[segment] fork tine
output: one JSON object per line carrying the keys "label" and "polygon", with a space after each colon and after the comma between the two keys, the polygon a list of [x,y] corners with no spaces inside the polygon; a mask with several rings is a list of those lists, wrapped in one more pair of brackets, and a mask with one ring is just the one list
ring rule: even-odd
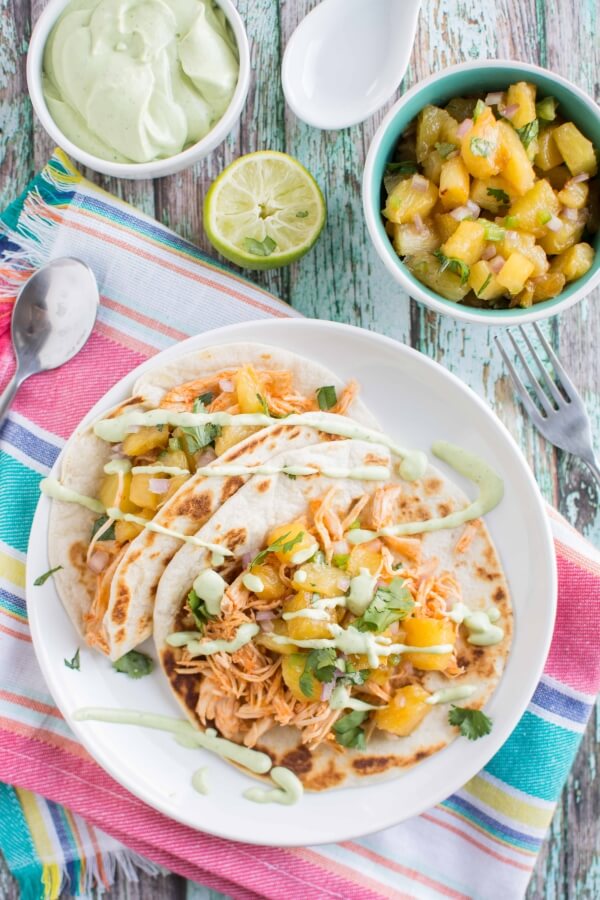
{"label": "fork tine", "polygon": [[555,371],[559,378],[566,395],[569,402],[579,396],[577,389],[567,374],[555,352],[548,342],[537,323],[532,324],[540,341]]}
{"label": "fork tine", "polygon": [[537,408],[533,403],[528,392],[515,368],[497,334],[494,339],[506,366],[512,379],[516,390],[526,411],[538,429],[543,427],[545,420],[542,416]]}
{"label": "fork tine", "polygon": [[536,364],[539,371],[543,378],[545,384],[553,399],[558,407],[565,401],[553,380],[547,371],[539,355],[535,349],[529,337],[527,332],[523,326],[519,326],[522,336],[526,343],[530,353]]}
{"label": "fork tine", "polygon": [[520,347],[509,328],[508,335],[514,349],[528,375],[531,387],[533,388],[537,399],[547,417],[553,410],[553,409],[540,383],[534,374]]}

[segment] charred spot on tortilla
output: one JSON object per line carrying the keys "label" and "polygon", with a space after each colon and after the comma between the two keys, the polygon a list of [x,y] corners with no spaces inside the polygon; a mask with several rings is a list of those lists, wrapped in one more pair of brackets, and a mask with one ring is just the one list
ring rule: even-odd
{"label": "charred spot on tortilla", "polygon": [[450,501],[446,502],[438,503],[437,510],[440,517],[445,517],[449,515],[454,509],[454,504]]}
{"label": "charred spot on tortilla", "polygon": [[364,459],[364,465],[380,465],[386,467],[389,465],[389,459],[385,458],[373,453],[367,453]]}
{"label": "charred spot on tortilla", "polygon": [[174,516],[184,516],[198,521],[207,519],[213,511],[213,501],[210,492],[206,491],[195,495],[190,496],[186,494],[172,511]]}
{"label": "charred spot on tortilla", "polygon": [[301,780],[306,789],[316,791],[321,791],[330,789],[342,783],[346,778],[346,774],[335,767],[334,761],[329,761],[325,769],[314,771],[306,775],[301,775]]}
{"label": "charred spot on tortilla", "polygon": [[313,764],[312,755],[308,748],[304,746],[299,747],[286,753],[282,758],[280,764],[282,766],[288,768],[298,775],[310,772]]}
{"label": "charred spot on tortilla", "polygon": [[224,534],[222,541],[229,550],[234,551],[236,547],[244,544],[247,536],[247,529],[243,528],[234,528]]}
{"label": "charred spot on tortilla", "polygon": [[501,587],[499,587],[494,591],[493,598],[495,604],[499,605],[503,604],[506,599],[506,591]]}
{"label": "charred spot on tortilla", "polygon": [[394,765],[394,756],[371,756],[363,755],[353,760],[352,765],[355,771],[361,775],[372,774],[375,772],[381,772],[386,770]]}
{"label": "charred spot on tortilla", "polygon": [[190,675],[174,672],[172,675],[172,683],[176,692],[183,700],[188,709],[194,710],[198,702],[200,693],[199,688],[199,683],[197,677],[190,677]]}
{"label": "charred spot on tortilla", "polygon": [[224,503],[242,487],[244,483],[244,478],[240,476],[232,476],[227,478],[226,478],[221,491],[220,502]]}
{"label": "charred spot on tortilla", "polygon": [[124,413],[128,408],[138,406],[144,403],[144,398],[138,395],[137,395],[121,403],[107,414],[103,416],[103,418],[110,419],[116,418]]}
{"label": "charred spot on tortilla", "polygon": [[423,483],[424,488],[426,495],[435,495],[440,493],[443,487],[443,482],[439,479],[435,477],[430,477],[425,479]]}
{"label": "charred spot on tortilla", "polygon": [[259,493],[263,493],[268,490],[270,483],[268,480],[263,480],[255,483],[255,488]]}
{"label": "charred spot on tortilla", "polygon": [[125,623],[127,618],[130,606],[132,600],[132,596],[128,586],[120,581],[117,590],[117,596],[111,614],[111,620],[116,624],[120,625]]}
{"label": "charred spot on tortilla", "polygon": [[500,580],[502,576],[499,572],[491,571],[481,566],[476,564],[474,567],[474,571],[476,575],[479,579],[485,580],[491,582],[496,580]]}

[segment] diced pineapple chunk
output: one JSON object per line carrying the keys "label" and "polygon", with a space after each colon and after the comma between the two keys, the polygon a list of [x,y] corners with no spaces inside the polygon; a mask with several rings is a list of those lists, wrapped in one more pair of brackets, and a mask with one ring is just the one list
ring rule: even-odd
{"label": "diced pineapple chunk", "polygon": [[[346,573],[334,566],[310,562],[302,566],[294,572],[292,582],[294,589],[298,591],[315,592],[325,598],[340,597],[347,589],[348,577]],[[298,577],[300,571],[303,576]]]}
{"label": "diced pineapple chunk", "polygon": [[508,122],[500,121],[497,126],[500,133],[501,143],[501,173],[504,177],[513,187],[518,195],[523,195],[533,186],[535,179],[535,174],[525,149],[517,133]]}
{"label": "diced pineapple chunk", "polygon": [[[335,610],[326,610],[327,618],[314,619],[304,616],[297,617],[286,621],[288,633],[291,640],[310,640],[331,638],[331,631],[328,625],[336,623]],[[312,591],[300,591],[285,600],[283,607],[285,613],[294,612],[311,608]]]}
{"label": "diced pineapple chunk", "polygon": [[150,485],[150,481],[157,476],[147,474],[134,474],[131,479],[130,498],[137,506],[155,510],[165,501],[165,494],[156,493],[151,490]]}
{"label": "diced pineapple chunk", "polygon": [[423,175],[439,187],[441,173],[443,162],[441,155],[437,150],[433,150],[422,163],[423,171]]}
{"label": "diced pineapple chunk", "polygon": [[425,701],[430,695],[424,688],[417,684],[403,686],[397,690],[388,705],[375,713],[375,722],[377,728],[399,736],[407,736],[414,730],[431,710],[432,706]]}
{"label": "diced pineapple chunk", "polygon": [[479,299],[487,301],[497,299],[505,293],[505,288],[499,284],[487,261],[481,260],[474,264],[471,268],[469,279],[469,285]]}
{"label": "diced pineapple chunk", "polygon": [[461,154],[467,169],[470,174],[477,178],[484,179],[499,173],[501,164],[501,132],[490,108],[486,106],[462,139]]}
{"label": "diced pineapple chunk", "polygon": [[445,242],[457,229],[460,222],[449,213],[435,213],[434,218],[437,231],[442,242]]}
{"label": "diced pineapple chunk", "polygon": [[511,229],[506,229],[502,240],[496,244],[497,252],[502,256],[506,258],[512,253],[517,251],[527,255],[526,251],[535,246],[536,241],[534,235],[524,232]]}
{"label": "diced pineapple chunk", "polygon": [[559,202],[549,182],[540,178],[528,192],[514,201],[510,208],[510,216],[516,219],[519,230],[528,232],[540,238],[547,233],[546,224],[549,218],[558,214],[560,207]]}
{"label": "diced pineapple chunk", "polygon": [[553,134],[558,126],[554,125],[542,129],[538,136],[538,142],[537,151],[534,160],[535,165],[544,172],[559,166],[563,163],[563,158],[554,140]]}
{"label": "diced pineapple chunk", "polygon": [[120,543],[124,543],[132,541],[136,537],[144,530],[143,526],[133,522],[121,521],[117,521],[115,524],[115,539]]}
{"label": "diced pineapple chunk", "polygon": [[593,177],[597,171],[597,163],[593,143],[584,136],[572,122],[567,122],[557,128],[554,133],[554,139],[563,158],[572,175],[586,173]]}
{"label": "diced pineapple chunk", "polygon": [[295,698],[306,703],[320,699],[322,687],[321,684],[314,675],[307,673],[307,678],[303,680],[303,684],[309,683],[307,689],[308,693],[304,693],[300,686],[300,679],[304,672],[307,654],[303,653],[296,653],[289,655],[283,657],[282,664],[282,675],[284,682]]}
{"label": "diced pineapple chunk", "polygon": [[439,184],[439,193],[440,199],[445,209],[449,210],[465,204],[469,198],[470,180],[468,171],[462,158],[458,156],[444,162],[441,168],[441,172]]}
{"label": "diced pineapple chunk", "polygon": [[183,475],[178,476],[171,476],[169,480],[169,486],[167,491],[163,496],[162,494],[160,505],[162,505],[172,498],[183,484],[187,481],[189,476]]}
{"label": "diced pineapple chunk", "polygon": [[512,296],[510,306],[511,307],[530,308],[533,304],[534,285],[532,280],[527,280],[522,290],[517,294]]}
{"label": "diced pineapple chunk", "polygon": [[511,119],[511,124],[516,128],[520,128],[536,119],[536,110],[535,106],[536,98],[536,86],[532,84],[524,82],[517,82],[509,86],[506,97],[506,106],[509,107],[515,105],[519,107]]}
{"label": "diced pineapple chunk", "polygon": [[517,195],[513,186],[505,179],[501,176],[493,176],[485,180],[479,179],[474,179],[471,186],[471,199],[481,207],[495,214],[501,213],[505,211],[508,204],[514,201]]}
{"label": "diced pineapple chunk", "polygon": [[261,399],[261,385],[256,372],[251,365],[243,365],[235,374],[233,379],[239,407],[240,413],[244,414],[249,413],[259,413],[264,412],[263,403]]}
{"label": "diced pineapple chunk", "polygon": [[240,426],[233,425],[222,427],[221,431],[215,440],[214,446],[216,455],[220,456],[233,446],[239,443],[249,437],[261,428],[259,426]]}
{"label": "diced pineapple chunk", "polygon": [[167,426],[156,426],[142,427],[136,432],[129,434],[124,438],[122,448],[125,455],[133,457],[143,455],[158,447],[166,447],[169,439],[169,431]]}
{"label": "diced pineapple chunk", "polygon": [[281,619],[277,619],[272,622],[273,628],[273,632],[262,632],[257,635],[255,639],[256,643],[275,653],[285,656],[298,653],[298,649],[296,645],[292,643],[287,643],[283,644],[273,639],[273,634],[282,637],[288,637],[287,623]]}
{"label": "diced pineapple chunk", "polygon": [[431,219],[423,221],[422,227],[418,227],[412,223],[399,224],[391,223],[393,245],[398,255],[403,256],[424,251],[432,251],[440,245],[440,238]]}
{"label": "diced pineapple chunk", "polygon": [[362,568],[366,568],[373,575],[379,572],[382,563],[381,548],[381,544],[377,541],[357,545],[352,548],[349,558],[346,573],[351,577],[359,575]]}
{"label": "diced pineapple chunk", "polygon": [[259,578],[263,585],[263,589],[260,593],[261,599],[270,600],[279,599],[283,598],[289,589],[285,582],[283,582],[279,574],[279,563],[267,557],[264,562],[251,567],[251,573]]}
{"label": "diced pineapple chunk", "polygon": [[453,235],[442,245],[441,249],[445,256],[462,260],[468,265],[475,263],[481,256],[486,242],[484,225],[478,221],[463,220]]}
{"label": "diced pineapple chunk", "polygon": [[534,264],[521,253],[515,251],[507,260],[500,271],[497,275],[498,283],[512,294],[518,294],[523,288],[525,283],[532,273],[534,269]]}
{"label": "diced pineapple chunk", "polygon": [[[117,498],[119,491],[119,475],[115,474],[111,474],[104,477],[99,491],[98,498],[106,508],[115,507]],[[136,503],[131,500],[130,495],[132,476],[130,472],[126,472],[121,475],[123,482],[123,488],[119,505],[122,512],[129,513],[135,512],[137,509]],[[145,504],[138,504],[142,506]]]}
{"label": "diced pineapple chunk", "polygon": [[416,143],[416,158],[419,163],[423,163],[441,139],[441,133],[442,127],[445,121],[450,118],[449,114],[444,110],[436,106],[428,105],[419,113],[417,120]]}
{"label": "diced pineapple chunk", "polygon": [[[280,562],[299,564],[307,560],[306,554],[312,547],[313,553],[319,548],[315,538],[309,533],[305,524],[299,520],[273,528],[268,534],[267,543],[270,546],[277,543],[279,549],[273,552]],[[305,559],[296,561],[298,555],[305,554]],[[289,545],[289,549],[283,549]]]}
{"label": "diced pineapple chunk", "polygon": [[441,261],[435,256],[427,252],[404,258],[407,267],[417,279],[431,289],[447,299],[457,302],[463,299],[469,291],[468,279],[463,280],[461,276],[446,268],[442,270]]}
{"label": "diced pineapple chunk", "polygon": [[581,209],[586,205],[589,194],[589,185],[585,182],[574,182],[570,180],[565,185],[562,190],[558,192],[558,199],[563,206],[574,209]]}
{"label": "diced pineapple chunk", "polygon": [[563,289],[566,282],[565,275],[561,272],[548,272],[547,274],[534,278],[531,282],[533,289],[532,303],[535,303],[552,298],[560,293]]}
{"label": "diced pineapple chunk", "polygon": [[183,469],[188,468],[187,456],[183,450],[169,450],[161,452],[155,465],[162,465],[170,467],[178,467]]}
{"label": "diced pineapple chunk", "polygon": [[551,273],[559,273],[563,274],[567,282],[573,281],[585,275],[592,265],[594,258],[594,250],[587,242],[578,243],[561,253],[552,261],[551,268]]}
{"label": "diced pineapple chunk", "polygon": [[[456,637],[456,626],[450,621],[444,619],[422,618],[409,617],[401,622],[406,635],[405,644],[416,647],[425,647],[448,644],[454,644]],[[442,654],[436,653],[415,653],[405,652],[402,659],[420,670],[444,670],[452,661],[453,653]]]}
{"label": "diced pineapple chunk", "polygon": [[383,214],[390,221],[400,224],[413,221],[415,216],[420,215],[423,219],[431,212],[438,198],[438,189],[434,184],[428,181],[425,190],[421,190],[414,187],[412,178],[403,180],[398,184],[388,196]]}
{"label": "diced pineapple chunk", "polygon": [[561,219],[562,227],[556,232],[550,231],[538,241],[548,255],[555,255],[560,253],[577,243],[580,239],[584,229],[586,219],[583,210],[576,221]]}

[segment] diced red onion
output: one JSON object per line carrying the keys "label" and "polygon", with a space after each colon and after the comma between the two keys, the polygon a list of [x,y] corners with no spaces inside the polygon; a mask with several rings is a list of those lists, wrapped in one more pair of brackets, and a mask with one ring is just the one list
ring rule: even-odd
{"label": "diced red onion", "polygon": [[349,552],[349,545],[347,541],[344,540],[340,540],[333,543],[332,548],[334,554],[345,554]]}
{"label": "diced red onion", "polygon": [[470,210],[472,215],[476,218],[479,216],[481,210],[479,205],[470,199],[466,203],[467,208]]}
{"label": "diced red onion", "polygon": [[492,272],[496,274],[501,270],[504,265],[506,261],[504,257],[498,254],[489,261],[489,266]]}
{"label": "diced red onion", "polygon": [[561,211],[560,215],[565,219],[569,221],[577,221],[579,213],[577,209],[573,209],[568,207],[564,207]]}
{"label": "diced red onion", "polygon": [[347,577],[342,577],[338,579],[337,585],[339,589],[344,592],[347,591],[350,586],[350,579]]}
{"label": "diced red onion", "polygon": [[328,701],[332,695],[335,685],[333,680],[322,684],[320,701]]}
{"label": "diced red onion", "polygon": [[588,173],[583,172],[571,178],[570,181],[571,184],[575,184],[587,181],[589,180],[590,176]]}
{"label": "diced red onion", "polygon": [[394,635],[398,634],[399,628],[399,622],[397,621],[395,622],[394,622],[389,626],[388,631],[393,635]]}
{"label": "diced red onion", "polygon": [[148,482],[148,486],[150,491],[156,494],[163,494],[167,492],[169,488],[170,483],[170,479],[166,478],[150,478]]}
{"label": "diced red onion", "polygon": [[419,214],[415,214],[413,218],[413,223],[418,232],[422,233],[425,229],[424,223],[422,218]]}
{"label": "diced red onion", "polygon": [[202,467],[207,465],[216,459],[216,454],[213,448],[208,448],[204,450],[199,456],[195,458],[196,466],[198,467]]}
{"label": "diced red onion", "polygon": [[460,138],[464,137],[468,131],[469,131],[473,124],[473,120],[469,118],[465,118],[459,125],[456,132],[457,136]]}
{"label": "diced red onion", "polygon": [[248,567],[250,563],[253,558],[253,554],[250,552],[248,552],[242,555],[241,562],[243,567],[246,568]]}
{"label": "diced red onion", "polygon": [[414,189],[419,192],[424,192],[428,190],[429,183],[428,179],[418,174],[412,176],[411,184]]}
{"label": "diced red onion", "polygon": [[273,622],[269,620],[259,622],[261,630],[265,633],[269,633],[273,632],[274,628],[273,626]]}
{"label": "diced red onion", "polygon": [[494,244],[490,242],[485,248],[482,254],[481,258],[484,260],[489,260],[496,256],[496,248]]}
{"label": "diced red onion", "polygon": [[122,443],[118,443],[111,446],[110,455],[111,459],[119,458],[121,455],[122,447]]}
{"label": "diced red onion", "polygon": [[221,379],[218,383],[219,387],[222,392],[233,392],[234,388],[233,382],[228,379]]}
{"label": "diced red onion", "polygon": [[502,102],[503,94],[502,92],[491,92],[485,97],[485,101],[486,105],[491,106],[500,104]]}
{"label": "diced red onion", "polygon": [[508,119],[512,119],[520,108],[520,104],[512,104],[499,110],[504,117]]}
{"label": "diced red onion", "polygon": [[518,236],[518,232],[514,230],[507,230],[505,233],[505,239],[509,240],[510,241],[516,240]]}
{"label": "diced red onion", "polygon": [[271,610],[262,610],[257,612],[255,617],[257,622],[264,622],[269,621],[276,618],[276,614]]}
{"label": "diced red onion", "polygon": [[472,215],[471,210],[465,205],[456,208],[449,213],[455,220],[459,222]]}
{"label": "diced red onion", "polygon": [[560,231],[563,226],[563,224],[557,216],[553,215],[549,221],[545,223],[547,228],[551,231],[556,233],[556,232]]}
{"label": "diced red onion", "polygon": [[109,554],[102,550],[96,550],[91,556],[87,563],[88,568],[91,569],[94,573],[98,574],[105,569],[110,559]]}

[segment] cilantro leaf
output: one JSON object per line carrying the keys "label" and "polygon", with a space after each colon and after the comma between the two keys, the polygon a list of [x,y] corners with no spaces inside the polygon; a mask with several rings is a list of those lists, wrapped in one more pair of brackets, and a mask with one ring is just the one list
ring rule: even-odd
{"label": "cilantro leaf", "polygon": [[361,685],[365,683],[371,674],[371,670],[367,669],[355,670],[351,665],[347,663],[345,673],[342,679],[343,683],[355,685]]}
{"label": "cilantro leaf", "polygon": [[475,137],[471,139],[470,144],[471,153],[475,156],[482,157],[488,157],[492,149],[492,144],[491,142],[481,138]]}
{"label": "cilantro leaf", "polygon": [[366,711],[360,711],[356,710],[340,718],[334,723],[333,728],[337,742],[344,747],[363,750],[366,749],[366,740],[364,730],[361,726],[368,714]]}
{"label": "cilantro leaf", "polygon": [[475,740],[490,733],[492,729],[492,720],[484,713],[480,710],[458,707],[453,705],[448,714],[448,724],[458,726],[461,734],[471,740]]}
{"label": "cilantro leaf", "polygon": [[482,294],[487,287],[491,281],[492,275],[490,272],[487,277],[483,283],[477,291],[475,292],[478,297]]}
{"label": "cilantro leaf", "polygon": [[536,114],[538,118],[548,122],[553,121],[556,117],[556,112],[558,105],[558,103],[554,97],[548,96],[536,104]]}
{"label": "cilantro leaf", "polygon": [[330,385],[331,386],[322,386],[316,390],[317,399],[320,410],[328,410],[335,406],[337,402],[337,396],[335,387]]}
{"label": "cilantro leaf", "polygon": [[209,614],[204,601],[197,595],[196,591],[192,588],[188,594],[188,604],[196,625],[201,633],[203,632],[205,624],[213,617]]}
{"label": "cilantro leaf", "polygon": [[[92,528],[91,538],[93,538],[96,534],[106,523],[109,519],[108,515],[103,515],[98,518],[95,521]],[[104,531],[98,539],[100,541],[115,540],[115,527],[114,522],[109,528]]]}
{"label": "cilantro leaf", "polygon": [[450,154],[458,150],[457,145],[447,142],[439,142],[435,144],[435,148],[438,152],[442,159],[447,159]]}
{"label": "cilantro leaf", "polygon": [[267,416],[270,415],[268,405],[265,397],[259,393],[256,393],[256,397],[261,407],[262,413]]}
{"label": "cilantro leaf", "polygon": [[327,683],[333,681],[336,664],[336,649],[332,649],[314,650],[307,654],[304,665],[304,669],[299,681],[299,685],[302,692],[307,697],[312,698],[314,689],[313,679],[315,678],[322,683]]}
{"label": "cilantro leaf", "polygon": [[[221,427],[212,423],[202,425],[180,428],[185,437],[188,452],[192,454],[212,444],[221,431]],[[205,413],[207,410],[202,397],[206,398],[209,395],[205,394],[194,401],[193,408],[193,413]]]}
{"label": "cilantro leaf", "polygon": [[527,149],[532,142],[532,141],[536,139],[539,133],[539,121],[537,118],[520,128],[516,129],[516,131],[525,149]]}
{"label": "cilantro leaf", "polygon": [[198,397],[197,400],[205,406],[207,406],[212,402],[214,398],[214,394],[211,392],[206,392]]}
{"label": "cilantro leaf", "polygon": [[251,569],[255,566],[260,564],[270,552],[282,551],[287,554],[295,545],[301,541],[304,536],[304,532],[300,531],[292,539],[286,542],[286,538],[292,533],[290,531],[276,539],[273,543],[263,550],[258,553],[256,557],[250,562],[249,567]]}
{"label": "cilantro leaf", "polygon": [[278,245],[268,234],[262,242],[250,237],[244,237],[244,248],[253,255],[266,257],[271,255]]}
{"label": "cilantro leaf", "polygon": [[403,161],[401,162],[392,162],[387,164],[386,169],[386,174],[415,174],[418,170],[417,162],[411,161]]}
{"label": "cilantro leaf", "polygon": [[495,223],[484,220],[484,235],[487,241],[495,242],[503,240],[505,233],[505,229]]}
{"label": "cilantro leaf", "polygon": [[332,559],[332,564],[336,567],[340,569],[345,570],[347,567],[349,559],[349,553],[342,553],[338,554],[333,554]]}
{"label": "cilantro leaf", "polygon": [[154,667],[154,661],[147,655],[135,650],[131,650],[113,663],[113,667],[117,672],[125,674],[129,677],[134,679],[138,679],[151,673]]}
{"label": "cilantro leaf", "polygon": [[395,578],[388,587],[378,587],[374,597],[362,616],[352,623],[354,627],[363,632],[368,631],[379,633],[383,632],[394,622],[404,619],[414,609],[414,602],[410,593],[404,585],[404,579]]}
{"label": "cilantro leaf", "polygon": [[493,197],[500,203],[504,205],[509,205],[510,201],[510,197],[503,189],[495,188],[487,188],[487,194]]}
{"label": "cilantro leaf", "polygon": [[33,583],[35,587],[36,586],[41,586],[56,572],[64,568],[62,565],[59,565],[38,576]]}
{"label": "cilantro leaf", "polygon": [[461,281],[461,285],[466,284],[469,278],[470,272],[470,267],[461,259],[453,257],[448,257],[439,249],[434,252],[434,256],[440,261],[440,272],[442,272],[446,269],[450,269],[450,271],[460,276]]}
{"label": "cilantro leaf", "polygon": [[64,658],[64,664],[67,668],[78,671],[80,670],[80,650],[78,647],[70,661]]}

